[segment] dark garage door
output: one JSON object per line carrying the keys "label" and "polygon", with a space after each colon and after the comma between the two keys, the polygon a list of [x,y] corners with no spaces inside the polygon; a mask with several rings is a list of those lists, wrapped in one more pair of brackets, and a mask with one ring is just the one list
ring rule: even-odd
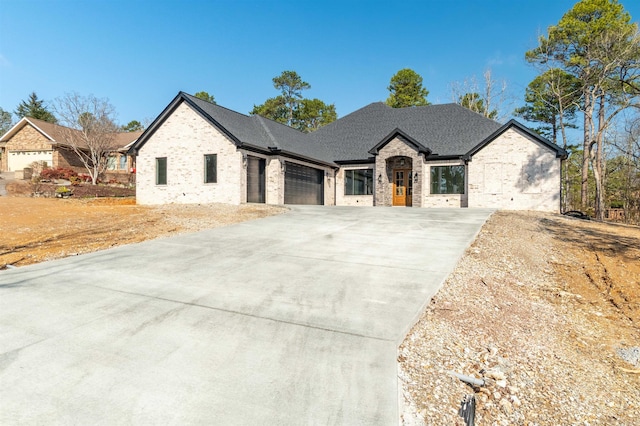
{"label": "dark garage door", "polygon": [[247,202],[252,203],[265,203],[265,159],[249,156],[247,158]]}
{"label": "dark garage door", "polygon": [[300,165],[293,163],[286,162],[285,178],[284,201],[285,204],[323,205],[323,179],[324,175],[323,171],[309,167]]}

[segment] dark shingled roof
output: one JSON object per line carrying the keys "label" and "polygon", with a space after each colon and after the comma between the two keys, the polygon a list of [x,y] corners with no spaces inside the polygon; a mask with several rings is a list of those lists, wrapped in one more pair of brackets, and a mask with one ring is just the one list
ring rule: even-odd
{"label": "dark shingled roof", "polygon": [[392,108],[381,102],[373,103],[309,134],[304,133],[263,117],[245,115],[181,92],[145,132],[132,148],[134,152],[141,148],[148,138],[181,101],[185,101],[205,118],[224,132],[240,146],[249,146],[266,152],[273,151],[330,164],[373,160],[376,147],[380,147],[397,133],[409,141],[416,149],[427,154],[430,159],[441,157],[459,157],[476,152],[497,135],[511,126],[515,126],[541,141],[560,154],[565,153],[561,149],[531,132],[519,123],[512,121],[503,126],[499,123],[456,104],[449,104],[402,108]]}
{"label": "dark shingled roof", "polygon": [[324,154],[322,147],[309,143],[308,135],[290,127],[257,115],[248,116],[202,100],[183,92],[185,98],[194,104],[225,129],[242,144],[247,144],[264,149],[278,149],[286,152],[313,159],[330,162]]}
{"label": "dark shingled roof", "polygon": [[456,104],[449,104],[402,108],[392,108],[383,103],[379,102],[371,104],[348,115],[335,122],[321,128],[309,135],[310,143],[321,144],[325,149],[327,157],[334,161],[364,160],[373,156],[368,152],[397,128],[435,155],[444,156],[461,156],[476,146],[488,136],[498,130],[502,126],[498,122],[491,120]]}

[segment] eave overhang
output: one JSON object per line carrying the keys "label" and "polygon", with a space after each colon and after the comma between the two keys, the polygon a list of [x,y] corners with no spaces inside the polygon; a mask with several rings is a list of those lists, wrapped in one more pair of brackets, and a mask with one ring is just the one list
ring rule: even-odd
{"label": "eave overhang", "polygon": [[513,128],[540,143],[556,153],[556,158],[565,159],[567,158],[568,154],[565,150],[545,138],[534,132],[514,119],[512,119],[504,125],[488,136],[481,142],[461,157],[466,161],[472,161],[472,157],[491,142],[511,128]]}
{"label": "eave overhang", "polygon": [[173,112],[184,102],[206,121],[213,125],[229,138],[236,146],[242,146],[243,143],[227,129],[207,113],[189,98],[185,93],[181,91],[178,94],[135,142],[129,149],[127,153],[131,155],[137,155],[139,151],[147,141]]}

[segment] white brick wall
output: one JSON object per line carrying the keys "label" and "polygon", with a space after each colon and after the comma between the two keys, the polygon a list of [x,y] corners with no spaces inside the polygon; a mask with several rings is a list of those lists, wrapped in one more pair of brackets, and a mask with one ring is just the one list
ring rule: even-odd
{"label": "white brick wall", "polygon": [[[228,138],[205,120],[183,102],[176,109],[156,131],[141,149],[137,158],[137,203],[144,204],[186,203],[217,203],[240,204],[246,191],[242,183],[245,172],[243,168],[242,155]],[[204,184],[204,154],[217,154],[217,183]],[[167,185],[155,185],[155,161],[157,157],[167,157]]]}
{"label": "white brick wall", "polygon": [[273,204],[280,205],[284,204],[284,184],[283,161],[278,157],[272,157],[267,160],[266,169],[266,200],[267,204]]}
{"label": "white brick wall", "polygon": [[468,207],[483,207],[519,210],[536,210],[558,212],[560,203],[560,168],[561,160],[556,158],[555,154],[546,147],[514,129],[509,129],[495,140],[474,155],[467,168],[468,191]]}

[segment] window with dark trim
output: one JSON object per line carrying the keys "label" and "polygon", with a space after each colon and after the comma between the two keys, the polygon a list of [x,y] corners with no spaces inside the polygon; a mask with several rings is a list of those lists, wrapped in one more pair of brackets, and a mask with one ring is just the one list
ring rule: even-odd
{"label": "window with dark trim", "polygon": [[352,170],[345,170],[345,195],[371,195],[373,192],[373,169],[354,169]]}
{"label": "window with dark trim", "polygon": [[453,166],[431,166],[431,194],[464,194],[465,170],[465,166],[461,165],[457,165]]}
{"label": "window with dark trim", "polygon": [[161,157],[156,159],[156,185],[167,185],[167,157]]}
{"label": "window with dark trim", "polygon": [[204,183],[217,183],[217,154],[205,154],[204,157]]}

